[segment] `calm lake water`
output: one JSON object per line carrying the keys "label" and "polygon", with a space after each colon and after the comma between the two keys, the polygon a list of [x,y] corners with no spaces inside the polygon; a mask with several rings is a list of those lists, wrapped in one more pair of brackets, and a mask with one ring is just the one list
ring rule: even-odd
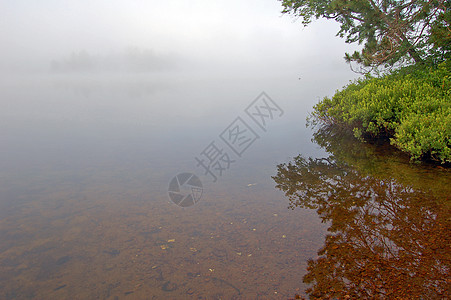
{"label": "calm lake water", "polygon": [[[450,175],[447,169],[409,164],[409,159],[387,147],[359,143],[342,134],[326,130],[315,133],[305,126],[305,119],[313,104],[345,83],[336,78],[337,87],[325,88],[315,79],[276,74],[272,77],[250,78],[245,74],[235,77],[168,73],[155,75],[144,74],[33,75],[2,78],[2,98],[10,100],[1,113],[0,208],[0,299],[285,299],[309,295],[363,298],[422,295],[426,298],[449,298]],[[168,195],[171,179],[184,172],[196,174],[202,184],[202,193],[195,206],[181,207],[172,202]],[[221,163],[207,171],[195,158],[208,162],[213,155]],[[179,194],[188,195],[191,189],[181,189]],[[264,90],[268,95],[257,98]]]}

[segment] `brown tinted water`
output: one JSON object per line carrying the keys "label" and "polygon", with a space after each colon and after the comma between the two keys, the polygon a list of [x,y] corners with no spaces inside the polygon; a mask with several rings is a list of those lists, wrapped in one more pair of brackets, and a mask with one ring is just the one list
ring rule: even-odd
{"label": "brown tinted water", "polygon": [[[212,110],[192,120],[171,110],[174,103],[165,100],[183,94],[183,89],[170,96],[152,95],[164,109],[149,108],[147,100],[132,102],[149,115],[132,121],[120,119],[121,114],[105,117],[102,107],[92,116],[74,113],[73,119],[65,120],[62,107],[43,121],[32,114],[26,116],[10,114],[3,119],[0,170],[0,299],[288,299],[296,296],[326,298],[426,298],[449,298],[450,170],[431,165],[416,165],[387,145],[362,144],[345,135],[325,130],[316,132],[311,143],[312,132],[304,127],[305,117],[300,106],[288,106],[298,99],[276,98],[287,113],[266,132],[257,131],[261,138],[215,183],[196,166],[195,158],[246,107],[255,95],[243,98],[225,117]],[[197,205],[183,208],[171,202],[167,194],[170,181],[178,172],[197,172],[202,181],[204,194]],[[68,98],[66,92],[46,98],[49,110],[63,97],[74,110],[109,101],[131,114],[128,97],[112,100],[104,95]],[[33,97],[25,90],[21,105],[33,104]],[[290,162],[292,167],[285,170],[281,164]]]}
{"label": "brown tinted water", "polygon": [[16,202],[0,219],[0,264],[2,271],[0,277],[2,299],[183,299],[214,299],[285,298],[298,292],[305,287],[301,283],[307,259],[315,256],[322,239],[323,227],[314,212],[286,210],[287,203],[281,199],[280,195],[265,187],[241,185],[229,192],[226,188],[219,190],[193,207],[183,209],[169,202],[167,195],[158,195],[150,200],[147,186],[124,189],[124,183],[106,175],[101,182],[93,182],[81,190],[70,185],[31,191],[16,197]]}
{"label": "brown tinted water", "polygon": [[331,299],[449,299],[451,295],[450,280],[451,254],[450,250],[451,230],[450,174],[448,169],[434,166],[408,164],[405,157],[384,144],[377,145],[360,144],[347,134],[331,128],[323,128],[315,133],[314,138],[317,143],[327,148],[331,155],[321,158],[306,158],[300,155],[288,163],[279,165],[277,174],[274,178],[278,187],[285,192],[293,209],[298,207],[314,209],[322,220],[330,225],[324,246],[318,251],[319,257],[308,262],[308,272],[303,278],[304,282],[312,285],[306,291],[311,298]]}

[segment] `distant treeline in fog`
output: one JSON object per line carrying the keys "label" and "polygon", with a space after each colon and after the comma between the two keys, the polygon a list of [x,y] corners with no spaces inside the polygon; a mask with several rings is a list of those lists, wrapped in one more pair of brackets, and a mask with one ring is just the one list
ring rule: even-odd
{"label": "distant treeline in fog", "polygon": [[134,47],[117,53],[112,52],[108,54],[91,54],[87,51],[83,50],[72,52],[69,56],[58,59],[51,60],[51,71],[56,72],[93,72],[97,71],[146,72],[160,71],[174,68],[178,59],[175,54],[160,54],[151,49],[142,49]]}

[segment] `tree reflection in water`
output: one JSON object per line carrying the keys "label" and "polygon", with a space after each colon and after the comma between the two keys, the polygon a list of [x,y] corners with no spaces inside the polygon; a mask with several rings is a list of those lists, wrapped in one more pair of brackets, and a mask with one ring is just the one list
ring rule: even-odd
{"label": "tree reflection in water", "polygon": [[[328,150],[331,155],[326,158],[316,159],[299,156],[290,162],[279,165],[277,174],[274,178],[277,187],[283,191],[289,199],[290,208],[298,207],[315,209],[322,220],[330,224],[323,248],[319,250],[317,259],[309,261],[308,272],[304,277],[304,282],[313,284],[306,292],[311,298],[368,299],[410,299],[414,298],[433,299],[450,299],[450,214],[449,187],[437,187],[426,190],[424,184],[421,188],[405,184],[407,178],[422,168],[406,165],[407,171],[400,171],[383,174],[377,171],[377,160],[388,169],[400,169],[401,165],[394,162],[387,163],[390,159],[374,152],[375,146],[357,144],[351,139],[347,139],[340,133],[334,132],[327,128],[317,132],[314,140]],[[439,170],[437,182],[450,182],[448,170]],[[396,176],[401,177],[405,181],[401,184]]]}

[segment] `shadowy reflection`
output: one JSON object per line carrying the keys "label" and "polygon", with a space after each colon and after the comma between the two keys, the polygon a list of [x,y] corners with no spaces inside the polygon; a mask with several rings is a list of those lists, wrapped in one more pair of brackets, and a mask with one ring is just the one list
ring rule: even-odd
{"label": "shadowy reflection", "polygon": [[[441,299],[450,298],[450,230],[451,226],[449,192],[449,187],[434,184],[428,187],[425,182],[419,185],[415,185],[422,169],[396,160],[377,152],[376,146],[367,144],[363,145],[330,128],[325,128],[315,133],[314,140],[332,155],[317,159],[298,156],[290,162],[278,165],[277,175],[273,177],[279,189],[283,191],[289,200],[289,206],[292,210],[296,207],[315,209],[322,220],[330,224],[323,248],[319,250],[317,258],[309,261],[308,271],[303,280],[313,285],[305,292],[312,298],[365,299]],[[437,183],[450,183],[448,172],[440,169],[433,175],[432,169],[426,174],[431,181],[435,175]]]}

